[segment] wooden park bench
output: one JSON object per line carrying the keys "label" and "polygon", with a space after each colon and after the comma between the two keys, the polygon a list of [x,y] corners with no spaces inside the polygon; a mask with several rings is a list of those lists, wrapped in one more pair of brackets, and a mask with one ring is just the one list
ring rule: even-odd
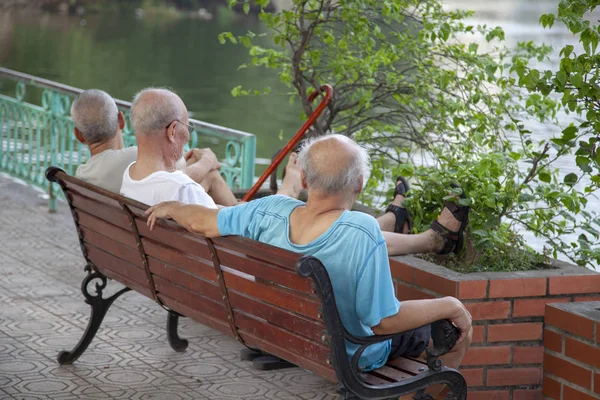
{"label": "wooden park bench", "polygon": [[[414,359],[400,358],[373,372],[360,372],[357,355],[350,360],[346,354],[345,339],[361,345],[360,354],[368,345],[390,339],[393,335],[355,338],[345,330],[338,314],[331,284],[326,270],[319,260],[240,237],[231,237],[210,239],[188,232],[172,221],[163,221],[151,232],[147,227],[144,212],[148,206],[73,178],[58,168],[50,167],[46,173],[47,179],[60,185],[70,206],[86,263],[82,289],[85,300],[91,307],[91,317],[85,333],[73,350],[61,352],[58,357],[59,364],[70,364],[82,355],[94,337],[109,307],[123,293],[133,290],[151,298],[168,311],[167,334],[170,345],[177,351],[185,350],[188,341],[179,338],[177,331],[178,318],[182,315],[209,326],[235,339],[249,348],[273,355],[339,384],[342,399],[389,399],[416,392],[415,399],[429,399],[422,391],[432,384],[447,384],[452,399],[466,399],[466,386],[464,378],[458,371],[441,366],[436,353],[443,353],[453,346],[457,334],[448,322],[442,321],[433,326],[434,351],[429,353],[427,363]],[[102,295],[107,285],[107,277],[126,286],[106,299]]]}

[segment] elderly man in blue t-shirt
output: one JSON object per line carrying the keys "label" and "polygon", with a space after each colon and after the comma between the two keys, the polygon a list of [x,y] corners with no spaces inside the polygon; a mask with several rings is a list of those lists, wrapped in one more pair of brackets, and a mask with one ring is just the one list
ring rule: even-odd
{"label": "elderly man in blue t-shirt", "polygon": [[[382,367],[388,359],[403,356],[419,356],[431,342],[429,324],[440,319],[450,319],[461,332],[458,343],[452,351],[443,357],[445,365],[457,369],[470,343],[471,333],[471,316],[460,301],[452,297],[428,300],[398,301],[395,296],[387,250],[401,249],[406,254],[412,247],[416,253],[422,249],[441,250],[456,238],[430,230],[418,235],[406,235],[382,231],[374,218],[366,214],[350,210],[362,188],[369,161],[366,151],[352,140],[342,135],[327,135],[306,143],[299,156],[303,186],[308,192],[307,203],[287,197],[275,195],[232,207],[217,210],[175,202],[162,203],[149,209],[148,223],[152,229],[158,218],[172,218],[189,230],[209,237],[239,235],[299,253],[313,255],[323,263],[329,273],[342,322],[348,331],[355,336],[407,332],[398,339],[370,346],[361,357],[360,365],[365,371]],[[445,207],[437,222],[447,232],[455,233],[464,227],[454,212]],[[347,343],[347,352],[350,357],[356,350],[357,346]]]}

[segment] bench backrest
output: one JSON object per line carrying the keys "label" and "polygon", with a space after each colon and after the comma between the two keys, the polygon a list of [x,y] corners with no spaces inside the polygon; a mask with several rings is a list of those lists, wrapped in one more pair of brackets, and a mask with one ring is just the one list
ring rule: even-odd
{"label": "bench backrest", "polygon": [[[58,168],[49,168],[47,178],[61,185],[72,211],[84,257],[91,268],[153,299],[165,307],[209,326],[235,338],[250,347],[276,355],[332,381],[336,381],[336,374],[333,368],[331,338],[323,317],[323,305],[309,276],[314,263],[305,263],[303,277],[296,273],[296,268],[301,266],[302,255],[240,237],[208,239],[200,235],[190,233],[172,221],[161,221],[152,232],[146,226],[145,205],[71,177]],[[338,339],[343,346],[343,335],[338,334]]]}

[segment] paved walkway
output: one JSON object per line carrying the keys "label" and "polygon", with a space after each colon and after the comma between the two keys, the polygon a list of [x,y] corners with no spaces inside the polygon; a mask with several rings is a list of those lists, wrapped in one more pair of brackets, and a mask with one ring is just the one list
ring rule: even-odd
{"label": "paved walkway", "polygon": [[[272,372],[254,370],[248,362],[239,361],[240,344],[207,327],[186,319],[181,320],[180,335],[191,342],[186,352],[177,354],[168,345],[165,333],[166,313],[157,304],[138,294],[128,293],[118,299],[109,312],[98,334],[84,355],[71,366],[59,366],[55,359],[59,351],[72,348],[80,338],[87,324],[90,308],[84,303],[79,287],[84,275],[84,266],[71,217],[67,205],[61,202],[57,214],[48,214],[46,202],[37,191],[0,175],[0,399],[291,399],[337,399],[334,386],[303,370],[296,368]],[[118,289],[117,283],[109,283],[109,287]]]}

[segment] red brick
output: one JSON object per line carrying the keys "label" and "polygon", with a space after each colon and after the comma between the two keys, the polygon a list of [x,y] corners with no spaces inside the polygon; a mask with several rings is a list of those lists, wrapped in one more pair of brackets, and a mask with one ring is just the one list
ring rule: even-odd
{"label": "red brick", "polygon": [[483,368],[474,368],[476,369],[468,368],[470,369],[461,368],[460,372],[464,377],[469,387],[478,386],[483,386]]}
{"label": "red brick", "polygon": [[411,266],[396,260],[392,257],[390,260],[390,265],[393,279],[398,279],[410,283],[414,283],[414,276],[415,268]]}
{"label": "red brick", "polygon": [[488,325],[488,332],[487,341],[490,342],[519,341],[536,340],[540,340],[542,336],[542,323],[515,323],[513,324],[506,324]]}
{"label": "red brick", "polygon": [[563,398],[560,400],[595,400],[599,399],[595,396],[592,396],[585,393],[579,390],[573,388],[566,385],[564,385],[563,392]]}
{"label": "red brick", "polygon": [[473,344],[483,343],[484,341],[485,326],[481,325],[475,325],[471,327],[473,328],[472,343]]}
{"label": "red brick", "polygon": [[568,361],[546,353],[544,355],[544,361],[543,365],[544,371],[551,374],[564,379],[575,384],[588,389],[591,389],[592,374],[590,370],[579,366]]}
{"label": "red brick", "polygon": [[457,296],[457,291],[458,283],[456,282],[441,276],[417,269],[415,269],[415,284],[422,287],[445,296]]}
{"label": "red brick", "polygon": [[543,298],[541,299],[522,299],[514,300],[513,312],[512,317],[519,317],[544,316],[545,305],[548,303],[567,302],[571,300],[567,298]]}
{"label": "red brick", "polygon": [[600,394],[600,372],[596,372],[594,376],[594,390],[595,392]]}
{"label": "red brick", "polygon": [[581,362],[588,365],[600,368],[600,348],[593,346],[587,344],[569,337],[566,337],[565,346],[565,354],[566,356]]}
{"label": "red brick", "polygon": [[540,346],[516,346],[513,350],[513,364],[541,364],[543,361],[544,347]]}
{"label": "red brick", "polygon": [[590,274],[592,275],[570,276],[558,276],[550,278],[549,289],[549,295],[560,294],[585,294],[583,293],[597,294],[600,290],[600,274]]}
{"label": "red brick", "polygon": [[554,400],[561,400],[561,383],[547,376],[544,375],[542,385],[542,394]]}
{"label": "red brick", "polygon": [[563,337],[561,334],[545,329],[544,332],[544,347],[548,349],[563,354]]}
{"label": "red brick", "polygon": [[600,323],[596,323],[596,343],[600,344]]}
{"label": "red brick", "polygon": [[487,297],[487,292],[488,280],[477,280],[475,281],[460,281],[459,284],[458,294],[458,298],[462,300],[467,299],[482,299]]}
{"label": "red brick", "polygon": [[547,278],[517,278],[513,279],[490,280],[489,298],[523,297],[543,296],[546,295]]}
{"label": "red brick", "polygon": [[515,390],[513,393],[513,400],[543,400],[543,398],[542,389],[534,389],[532,390]]}
{"label": "red brick", "polygon": [[593,340],[593,335],[594,323],[593,321],[572,313],[560,309],[550,304],[546,306],[545,321],[546,324],[552,326],[557,327],[571,333]]}
{"label": "red brick", "polygon": [[431,299],[435,298],[435,296],[411,286],[406,285],[400,282],[395,282],[396,288],[396,294],[398,299],[402,301],[403,300],[414,300],[427,299]]}
{"label": "red brick", "polygon": [[469,303],[465,305],[474,320],[483,320],[504,319],[508,318],[510,311],[510,301],[495,301],[491,302],[487,302]]}
{"label": "red brick", "polygon": [[468,400],[509,400],[510,396],[510,392],[508,390],[504,390],[498,391],[493,390],[489,391],[468,391]]}
{"label": "red brick", "polygon": [[488,369],[487,372],[486,387],[494,386],[506,386],[529,385],[538,385],[541,383],[542,371],[540,367],[536,368],[512,368]]}
{"label": "red brick", "polygon": [[494,365],[509,364],[510,360],[510,346],[496,346],[492,347],[470,347],[462,361],[461,365]]}

